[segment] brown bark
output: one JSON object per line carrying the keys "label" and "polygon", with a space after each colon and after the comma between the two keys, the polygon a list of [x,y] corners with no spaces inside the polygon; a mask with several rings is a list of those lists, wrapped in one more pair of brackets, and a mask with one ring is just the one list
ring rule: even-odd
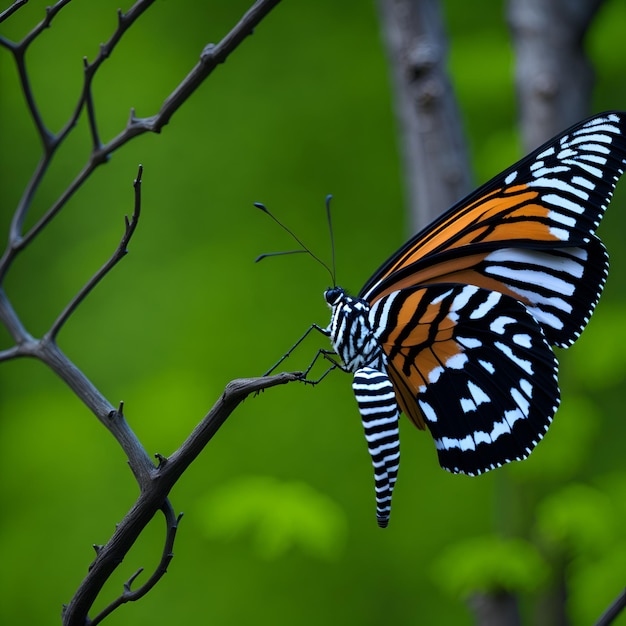
{"label": "brown bark", "polygon": [[438,0],[379,0],[384,36],[386,40],[395,95],[395,103],[403,154],[410,226],[413,232],[425,226],[471,189],[471,179],[463,132],[458,109],[451,84],[446,72],[447,45]]}
{"label": "brown bark", "polygon": [[520,115],[520,124],[525,151],[530,151],[548,139],[589,114],[594,77],[593,69],[584,49],[584,37],[602,0],[508,0],[508,17],[515,54],[515,78]]}

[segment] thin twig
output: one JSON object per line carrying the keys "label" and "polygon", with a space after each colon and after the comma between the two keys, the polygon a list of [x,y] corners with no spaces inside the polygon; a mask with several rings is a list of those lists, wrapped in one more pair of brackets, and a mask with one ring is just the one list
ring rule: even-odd
{"label": "thin twig", "polygon": [[[95,107],[93,99],[92,84],[97,71],[105,60],[109,58],[125,33],[146,10],[153,4],[156,0],[138,0],[125,14],[118,8],[118,25],[108,41],[100,46],[99,53],[91,64],[84,58],[84,81],[81,95],[71,119],[59,134],[60,138],[64,137],[72,128],[79,116],[84,104],[86,106],[93,147],[92,153],[98,152],[102,147],[96,122]],[[101,163],[107,159],[110,153],[105,153],[102,158]]]}
{"label": "thin twig", "polygon": [[71,0],[58,0],[54,5],[46,7],[46,15],[44,19],[32,29],[32,31],[26,35],[20,43],[21,47],[25,48],[33,42],[43,31],[49,27],[56,16],[63,8],[71,2]]}
{"label": "thin twig", "polygon": [[612,623],[617,616],[626,608],[626,590],[625,588],[602,615],[596,623],[595,626],[607,626]]}
{"label": "thin twig", "polygon": [[147,524],[158,510],[162,508],[169,492],[183,473],[196,458],[235,409],[247,396],[261,390],[299,380],[300,376],[296,373],[282,373],[275,376],[235,380],[228,384],[223,393],[211,410],[175,453],[169,457],[167,462],[151,473],[149,482],[143,486],[140,496],[131,509],[117,526],[115,532],[108,542],[97,551],[97,556],[71,601],[65,608],[63,619],[64,626],[84,626],[88,621],[87,615],[102,587],[121,562]]}
{"label": "thin twig", "polygon": [[54,136],[47,128],[36,104],[26,68],[25,58],[25,54],[29,46],[45,29],[49,27],[55,16],[72,0],[59,0],[57,3],[46,8],[46,17],[38,24],[18,43],[10,42],[4,38],[1,43],[13,52],[17,66],[23,90],[31,116],[36,126],[44,147],[46,155],[55,149],[52,146],[54,140]]}
{"label": "thin twig", "polygon": [[113,268],[128,252],[127,247],[136,229],[140,215],[141,207],[141,181],[143,168],[140,164],[138,171],[137,177],[134,182],[135,197],[133,214],[130,220],[125,215],[125,232],[118,246],[106,263],[101,267],[74,297],[57,318],[46,335],[45,340],[56,340],[59,331],[75,310],[95,287]]}
{"label": "thin twig", "polygon": [[16,345],[15,348],[18,353],[16,356],[22,356],[21,351],[24,345],[33,342],[34,340],[21,321],[3,289],[0,286],[0,320],[11,335]]}
{"label": "thin twig", "polygon": [[[125,15],[118,11],[118,26],[108,41],[100,47],[99,53],[92,63],[85,62],[83,86],[79,98],[69,119],[56,136],[46,128],[32,91],[24,57],[28,45],[49,25],[52,19],[65,3],[61,1],[48,11],[46,19],[33,29],[21,42],[7,46],[13,52],[30,113],[44,147],[44,154],[29,182],[15,212],[11,225],[9,244],[0,262],[0,281],[1,283],[13,259],[47,224],[91,174],[96,167],[106,161],[110,153],[100,152],[101,144],[97,128],[92,91],[92,85],[96,72],[102,64],[112,53],[124,34],[155,0],[139,0]],[[84,106],[87,110],[90,130],[92,137],[92,152],[88,163],[53,206],[48,215],[44,215],[26,237],[22,237],[22,227],[33,198],[47,170],[49,164],[56,151],[76,125]]]}
{"label": "thin twig", "polygon": [[[85,70],[85,82],[82,95],[71,119],[48,148],[51,152],[38,167],[36,173],[31,179],[21,200],[12,223],[10,243],[0,261],[0,284],[18,253],[28,245],[58,213],[98,166],[104,163],[113,152],[135,137],[148,132],[159,133],[179,108],[219,64],[223,63],[227,58],[281,0],[258,0],[244,15],[234,28],[215,46],[210,44],[204,48],[200,60],[187,76],[164,102],[160,110],[156,115],[146,118],[136,118],[133,111],[125,129],[105,145],[92,151],[88,162],[59,198],[26,234],[21,235],[21,226],[28,208],[46,170],[52,154],[76,122],[84,104],[87,100],[94,73],[133,22],[155,0],[139,0],[128,12],[120,17],[118,27],[109,41],[103,46],[96,60]],[[95,143],[99,142],[96,135],[92,135]],[[42,122],[42,132],[46,131]]]}
{"label": "thin twig", "polygon": [[176,516],[173,507],[167,498],[161,508],[164,515],[166,523],[166,535],[163,552],[159,563],[150,577],[143,585],[134,591],[131,589],[132,584],[139,574],[143,572],[143,568],[140,568],[124,585],[124,592],[106,607],[90,621],[90,626],[95,626],[101,622],[116,609],[126,603],[138,600],[151,590],[167,571],[167,569],[174,555],[173,550],[174,543],[179,523],[183,515],[182,513]]}
{"label": "thin twig", "polygon": [[22,7],[28,3],[28,0],[16,0],[13,4],[6,9],[0,13],[0,24]]}

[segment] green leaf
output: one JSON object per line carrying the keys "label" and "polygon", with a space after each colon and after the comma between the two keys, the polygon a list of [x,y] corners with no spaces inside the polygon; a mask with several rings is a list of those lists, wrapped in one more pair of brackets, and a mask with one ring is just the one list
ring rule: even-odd
{"label": "green leaf", "polygon": [[615,518],[615,511],[610,499],[606,494],[595,488],[581,484],[572,484],[547,497],[538,505],[536,514],[537,518],[536,527],[541,536],[550,543],[569,553],[576,555],[587,552],[595,553],[604,549],[616,537]]}
{"label": "green leaf", "polygon": [[337,504],[305,483],[297,482],[282,482],[269,476],[250,476],[237,479],[207,495],[201,502],[200,510],[206,535],[213,539],[232,540],[247,534],[251,535],[255,552],[260,558],[271,559],[279,557],[293,547],[297,547],[310,556],[324,560],[331,560],[339,556],[343,548],[347,526],[344,513]]}
{"label": "green leaf", "polygon": [[548,577],[548,566],[535,547],[523,539],[506,539],[494,536],[488,536],[470,539],[453,545],[443,552],[434,564],[433,577],[440,587],[454,597],[467,597],[476,592],[524,591],[532,591],[544,584]]}

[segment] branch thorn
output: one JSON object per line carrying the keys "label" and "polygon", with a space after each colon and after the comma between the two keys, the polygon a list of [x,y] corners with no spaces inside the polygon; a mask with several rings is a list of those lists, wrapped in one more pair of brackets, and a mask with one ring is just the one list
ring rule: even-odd
{"label": "branch thorn", "polygon": [[161,469],[168,461],[168,458],[164,456],[159,453],[155,453],[155,458],[158,459],[159,463],[157,469]]}
{"label": "branch thorn", "polygon": [[143,572],[144,568],[142,567],[141,567],[125,582],[123,586],[125,591],[125,592],[130,593],[132,584],[137,577]]}
{"label": "branch thorn", "polygon": [[216,45],[212,43],[208,43],[203,49],[200,55],[200,60],[203,61],[213,56],[214,51],[216,47]]}

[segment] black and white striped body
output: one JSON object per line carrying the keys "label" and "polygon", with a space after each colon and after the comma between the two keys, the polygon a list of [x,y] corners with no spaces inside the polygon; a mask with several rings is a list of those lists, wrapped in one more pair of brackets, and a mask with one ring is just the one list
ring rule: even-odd
{"label": "black and white striped body", "polygon": [[343,289],[336,287],[325,291],[325,299],[332,309],[331,322],[326,330],[335,350],[342,360],[346,369],[354,374],[353,388],[361,416],[368,448],[374,468],[378,526],[386,527],[389,519],[392,495],[397,477],[400,456],[398,419],[399,411],[393,386],[386,372],[386,357],[369,322],[370,307],[366,302],[346,295]]}

